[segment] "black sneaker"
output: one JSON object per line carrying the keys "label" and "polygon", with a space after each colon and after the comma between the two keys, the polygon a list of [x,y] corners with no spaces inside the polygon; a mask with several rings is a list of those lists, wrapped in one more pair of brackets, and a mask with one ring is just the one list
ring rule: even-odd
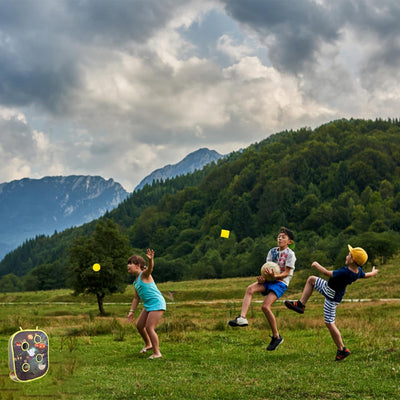
{"label": "black sneaker", "polygon": [[248,326],[248,320],[245,318],[239,315],[238,317],[233,320],[229,321],[228,324],[233,327],[243,327]]}
{"label": "black sneaker", "polygon": [[267,348],[268,352],[269,351],[277,350],[275,349],[284,341],[282,337],[281,338],[280,334],[278,338],[271,336],[271,341]]}
{"label": "black sneaker", "polygon": [[298,313],[303,314],[305,309],[305,306],[299,301],[285,301],[284,303],[286,307]]}
{"label": "black sneaker", "polygon": [[351,351],[345,347],[344,346],[343,350],[338,350],[336,356],[335,361],[341,361],[347,357],[351,354]]}

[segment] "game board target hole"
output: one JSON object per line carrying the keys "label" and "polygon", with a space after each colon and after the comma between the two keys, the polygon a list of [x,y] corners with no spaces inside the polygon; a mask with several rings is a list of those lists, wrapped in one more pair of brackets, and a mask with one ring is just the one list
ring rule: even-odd
{"label": "game board target hole", "polygon": [[23,372],[28,372],[30,369],[30,365],[28,363],[24,363],[21,368],[22,368]]}

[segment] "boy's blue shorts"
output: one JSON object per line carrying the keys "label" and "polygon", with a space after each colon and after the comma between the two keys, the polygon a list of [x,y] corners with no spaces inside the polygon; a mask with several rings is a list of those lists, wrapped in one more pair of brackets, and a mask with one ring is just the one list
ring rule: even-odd
{"label": "boy's blue shorts", "polygon": [[284,294],[287,289],[287,287],[283,282],[279,281],[266,281],[263,285],[265,289],[265,292],[262,292],[262,295],[265,296],[271,291],[275,293],[278,299]]}

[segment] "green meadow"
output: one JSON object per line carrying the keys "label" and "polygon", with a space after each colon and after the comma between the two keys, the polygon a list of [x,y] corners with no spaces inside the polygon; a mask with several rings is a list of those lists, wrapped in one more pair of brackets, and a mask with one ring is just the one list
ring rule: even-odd
{"label": "green meadow", "polygon": [[[303,316],[286,309],[282,301],[298,298],[307,277],[316,272],[309,269],[296,272],[290,287],[282,299],[273,306],[284,343],[274,352],[265,351],[269,341],[269,328],[260,308],[262,297],[256,295],[248,316],[250,326],[243,328],[230,328],[226,322],[238,315],[245,288],[255,278],[243,278],[163,283],[158,285],[168,302],[168,309],[158,329],[163,359],[149,360],[148,355],[138,354],[143,344],[134,325],[127,323],[126,316],[133,294],[133,287],[128,287],[125,293],[111,296],[105,299],[106,317],[99,317],[95,298],[87,296],[74,297],[69,290],[38,292],[10,293],[0,295],[0,399],[63,399],[68,400],[117,399],[395,399],[400,397],[400,274],[398,258],[382,266],[377,277],[357,282],[348,287],[346,299],[338,308],[337,323],[345,342],[352,353],[344,362],[333,362],[336,350],[323,321],[323,298],[316,292],[311,299]],[[39,328],[48,333],[50,344],[50,366],[48,374],[40,380],[23,383],[14,382],[9,378],[8,355],[8,339],[20,326],[24,329]]]}

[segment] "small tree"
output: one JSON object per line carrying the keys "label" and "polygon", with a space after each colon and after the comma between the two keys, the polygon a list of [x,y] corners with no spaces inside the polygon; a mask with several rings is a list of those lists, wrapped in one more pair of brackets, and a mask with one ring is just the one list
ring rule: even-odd
{"label": "small tree", "polygon": [[21,279],[14,274],[10,273],[8,274],[3,276],[0,280],[0,292],[16,292],[21,291],[22,287]]}
{"label": "small tree", "polygon": [[[128,244],[128,238],[120,233],[117,225],[111,220],[107,219],[98,223],[93,234],[90,238],[85,237],[77,239],[74,244],[69,250],[71,263],[70,265],[71,279],[70,284],[76,294],[84,293],[96,295],[100,314],[105,315],[104,305],[103,304],[105,296],[116,292],[123,292],[126,287],[126,278],[127,274],[126,265],[131,250]],[[101,267],[99,271],[94,271],[92,266],[96,263],[100,264]]]}

